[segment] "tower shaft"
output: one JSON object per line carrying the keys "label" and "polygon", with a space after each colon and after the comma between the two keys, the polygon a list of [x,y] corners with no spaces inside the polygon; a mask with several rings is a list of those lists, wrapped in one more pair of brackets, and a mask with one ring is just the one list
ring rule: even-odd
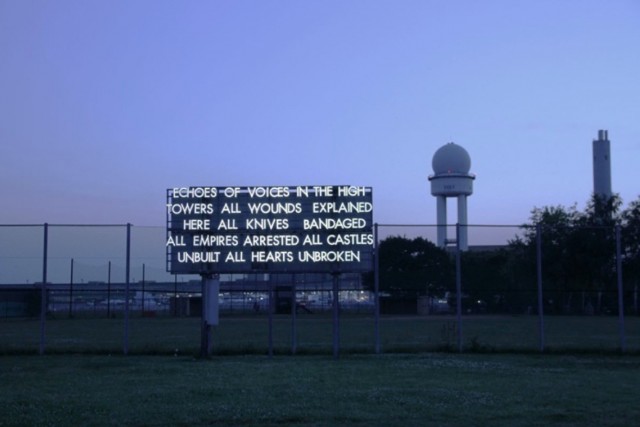
{"label": "tower shaft", "polygon": [[608,139],[608,130],[598,130],[598,139],[593,141],[593,193],[608,200],[612,195],[611,172],[610,143]]}
{"label": "tower shaft", "polygon": [[458,244],[460,249],[464,251],[468,250],[468,240],[467,213],[467,195],[460,195],[457,197],[458,207],[458,225],[459,223],[458,232]]}
{"label": "tower shaft", "polygon": [[437,245],[440,247],[445,247],[447,238],[447,201],[445,196],[436,196],[437,208]]}

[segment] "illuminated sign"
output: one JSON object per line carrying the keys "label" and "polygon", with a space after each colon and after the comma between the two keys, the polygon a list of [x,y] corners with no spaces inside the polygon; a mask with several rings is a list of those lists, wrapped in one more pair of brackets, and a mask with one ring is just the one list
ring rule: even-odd
{"label": "illuminated sign", "polygon": [[167,271],[173,274],[194,274],[272,272],[359,272],[370,271],[373,265],[372,192],[370,187],[348,186],[272,186],[268,187],[184,187],[167,189]]}

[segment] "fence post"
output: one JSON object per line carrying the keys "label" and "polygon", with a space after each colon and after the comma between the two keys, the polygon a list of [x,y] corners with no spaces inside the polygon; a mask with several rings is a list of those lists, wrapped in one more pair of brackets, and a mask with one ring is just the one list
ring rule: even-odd
{"label": "fence post", "polygon": [[[201,274],[201,299],[202,303],[201,312],[201,347],[200,356],[203,360],[210,356],[210,342],[211,328],[208,319],[209,311],[208,303],[211,289],[209,289],[209,281],[212,277],[211,275]],[[143,272],[144,270],[144,263],[143,265]]]}
{"label": "fence post", "polygon": [[624,294],[622,264],[621,235],[621,229],[620,225],[616,225],[615,229],[616,243],[616,263],[617,279],[618,301],[619,332],[620,334],[620,348],[621,352],[625,352],[626,348],[626,343],[624,321]]}
{"label": "fence post", "polygon": [[142,280],[141,307],[141,312],[143,318],[145,315],[145,283],[146,279],[145,275],[146,267],[144,262],[142,265]]}
{"label": "fence post", "polygon": [[374,226],[374,297],[374,323],[375,345],[375,353],[379,355],[381,351],[380,334],[379,326],[380,320],[380,312],[379,289],[379,256],[378,225],[377,222]]}
{"label": "fence post", "polygon": [[70,277],[69,298],[69,312],[68,317],[71,318],[73,317],[73,295],[74,273],[74,260],[75,259],[71,258],[70,269]]}
{"label": "fence post", "polygon": [[41,289],[41,302],[40,325],[40,333],[39,354],[43,355],[45,351],[45,325],[47,306],[47,292],[46,288],[47,278],[48,249],[48,223],[44,223],[44,231],[43,254],[43,269]]}
{"label": "fence post", "polygon": [[125,297],[124,328],[123,351],[124,355],[128,355],[129,349],[129,306],[130,284],[130,260],[131,238],[131,224],[127,222],[126,231],[126,256],[125,279]]}
{"label": "fence post", "polygon": [[108,271],[107,292],[107,318],[111,318],[110,314],[111,286],[111,261],[109,261],[108,264]]}
{"label": "fence post", "polygon": [[174,305],[173,316],[176,317],[177,317],[178,313],[178,302],[177,297],[178,291],[177,293],[178,281],[177,274],[174,274]]}
{"label": "fence post", "polygon": [[543,302],[542,269],[542,247],[541,224],[536,224],[536,265],[537,287],[538,306],[539,328],[539,351],[544,352],[545,341],[544,332],[544,309]]}
{"label": "fence post", "polygon": [[456,252],[455,258],[456,280],[456,305],[457,327],[457,344],[459,353],[463,351],[462,319],[462,295],[461,272],[461,256],[460,233],[460,226],[459,222],[456,226]]}

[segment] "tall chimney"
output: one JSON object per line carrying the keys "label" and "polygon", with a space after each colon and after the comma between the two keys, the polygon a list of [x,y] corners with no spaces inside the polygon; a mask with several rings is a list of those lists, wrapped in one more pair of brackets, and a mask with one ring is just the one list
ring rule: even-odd
{"label": "tall chimney", "polygon": [[611,172],[610,143],[607,130],[598,130],[598,139],[593,141],[593,193],[603,198],[608,199],[612,197]]}

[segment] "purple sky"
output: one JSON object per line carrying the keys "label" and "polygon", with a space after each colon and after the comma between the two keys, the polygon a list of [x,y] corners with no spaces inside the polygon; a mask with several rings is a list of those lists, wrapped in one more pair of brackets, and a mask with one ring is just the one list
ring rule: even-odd
{"label": "purple sky", "polygon": [[640,2],[635,0],[515,1],[331,1],[66,1],[47,2],[0,0],[0,178],[3,188],[0,223],[133,223],[137,225],[164,225],[166,188],[193,185],[360,185],[373,186],[376,223],[435,224],[435,200],[428,192],[432,153],[451,140],[469,150],[476,179],[469,205],[469,224],[519,224],[526,221],[533,206],[585,204],[592,190],[591,142],[599,129],[608,129],[612,145],[613,188],[628,203],[640,195]]}

